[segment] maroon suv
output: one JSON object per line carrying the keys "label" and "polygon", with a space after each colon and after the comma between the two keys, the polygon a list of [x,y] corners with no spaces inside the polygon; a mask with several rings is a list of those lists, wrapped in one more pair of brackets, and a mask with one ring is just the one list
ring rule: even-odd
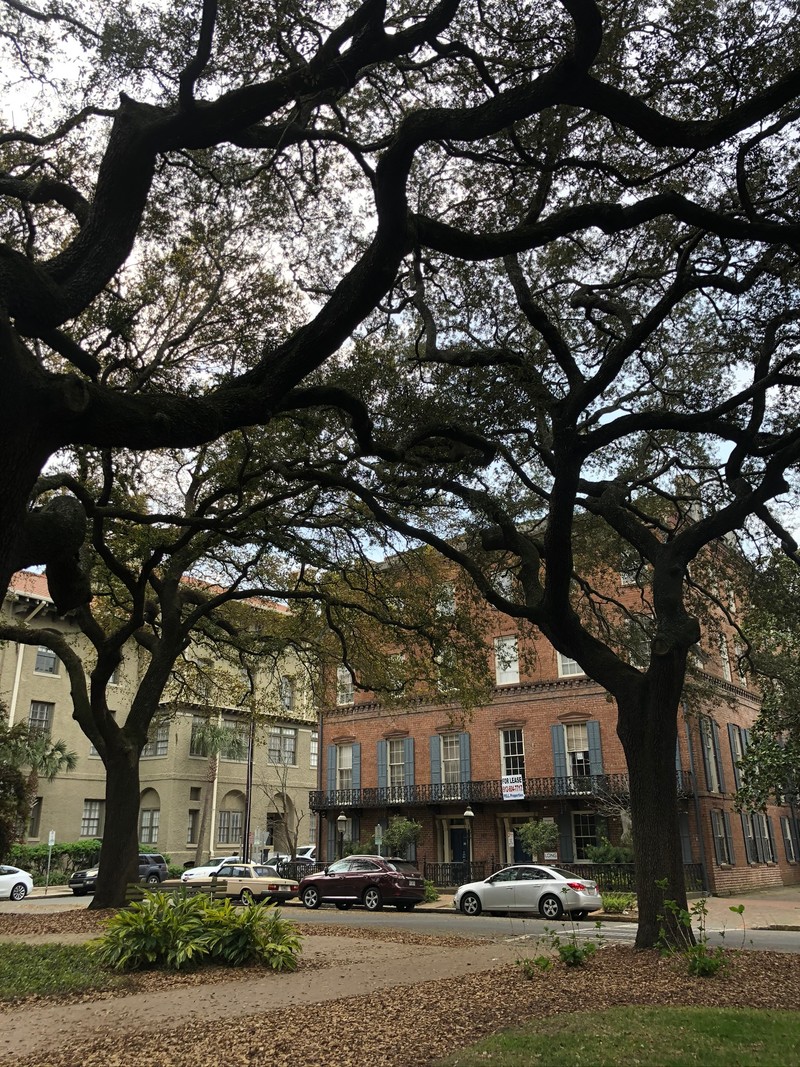
{"label": "maroon suv", "polygon": [[412,862],[401,859],[367,855],[354,855],[334,862],[322,872],[311,874],[301,880],[299,894],[305,906],[311,909],[317,908],[324,902],[332,903],[341,910],[349,909],[355,904],[362,904],[370,911],[379,910],[386,903],[408,912],[425,899],[424,879]]}

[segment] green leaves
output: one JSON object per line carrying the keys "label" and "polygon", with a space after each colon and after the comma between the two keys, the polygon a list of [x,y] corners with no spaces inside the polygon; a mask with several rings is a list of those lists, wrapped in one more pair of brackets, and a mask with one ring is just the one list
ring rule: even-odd
{"label": "green leaves", "polygon": [[104,935],[96,944],[96,951],[101,962],[117,970],[138,970],[156,967],[177,970],[207,962],[236,966],[260,962],[274,970],[295,970],[301,948],[301,938],[293,924],[284,918],[269,905],[260,904],[245,908],[236,908],[230,900],[214,901],[204,894],[178,895],[161,892],[146,892],[143,899],[118,912],[106,922]]}

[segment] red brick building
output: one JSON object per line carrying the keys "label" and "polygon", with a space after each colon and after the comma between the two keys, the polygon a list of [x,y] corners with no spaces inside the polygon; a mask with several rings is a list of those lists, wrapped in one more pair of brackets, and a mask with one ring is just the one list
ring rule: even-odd
{"label": "red brick building", "polygon": [[[401,710],[389,708],[354,690],[349,672],[340,668],[336,704],[321,717],[321,789],[311,794],[311,808],[319,814],[321,854],[332,860],[345,840],[367,840],[399,814],[423,824],[415,860],[441,886],[478,877],[525,856],[513,828],[533,817],[554,820],[558,828],[557,859],[565,865],[585,861],[587,847],[606,839],[618,842],[626,820],[628,777],[623,750],[616,734],[616,706],[610,695],[583,674],[578,664],[556,652],[541,636],[524,638],[515,633],[513,621],[500,614],[488,653],[496,683],[490,703],[466,713],[455,703],[419,702]],[[739,814],[733,807],[738,778],[737,760],[748,741],[748,731],[758,711],[758,698],[732,669],[734,643],[719,634],[719,649],[704,658],[701,676],[708,694],[701,713],[685,711],[680,724],[675,768],[679,786],[681,838],[688,886],[717,894],[800,881],[798,820],[793,806],[771,807],[764,813]]]}

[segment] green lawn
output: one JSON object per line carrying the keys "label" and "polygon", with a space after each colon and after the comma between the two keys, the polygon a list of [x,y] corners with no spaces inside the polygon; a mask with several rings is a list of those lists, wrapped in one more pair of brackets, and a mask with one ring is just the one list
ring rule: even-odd
{"label": "green lawn", "polygon": [[36,945],[17,943],[3,943],[0,947],[0,1000],[10,1000],[31,994],[48,995],[98,990],[124,986],[127,977],[113,974],[98,963],[86,944],[72,945],[52,944]]}
{"label": "green lawn", "polygon": [[498,1034],[441,1062],[442,1067],[486,1067],[534,1067],[539,1064],[549,1067],[737,1067],[785,1067],[800,1064],[800,1016],[793,1012],[744,1009],[662,1008],[625,1007],[594,1013],[577,1013],[544,1019],[523,1029]]}

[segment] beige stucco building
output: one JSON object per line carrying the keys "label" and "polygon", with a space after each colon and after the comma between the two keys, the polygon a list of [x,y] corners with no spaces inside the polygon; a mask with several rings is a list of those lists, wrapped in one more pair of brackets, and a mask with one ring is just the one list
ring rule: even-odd
{"label": "beige stucco building", "polygon": [[[242,716],[234,708],[185,705],[179,706],[155,723],[140,762],[139,842],[144,849],[164,854],[176,865],[195,858],[206,792],[210,793],[210,832],[203,843],[203,856],[241,852],[247,802],[246,789],[248,765],[247,746],[236,746],[220,756],[216,781],[208,782],[208,761],[197,726],[211,716],[225,726],[242,729]],[[49,782],[41,779],[25,842],[46,843],[52,830],[58,843],[103,836],[105,775],[103,763],[73,718],[68,676],[54,653],[44,647],[0,641],[0,698],[7,707],[11,723],[23,721],[48,732],[52,739],[60,739],[78,756],[76,769]],[[249,852],[258,858],[263,850],[289,852],[292,845],[316,842],[316,820],[309,807],[309,791],[318,787],[318,745],[317,714],[298,665],[289,660],[270,670],[257,683],[274,693],[273,712],[254,732]],[[43,575],[23,571],[15,575],[2,608],[6,618],[29,626],[59,628],[89,660],[89,646],[73,620],[56,616]],[[131,643],[109,689],[109,706],[123,723],[136,689],[145,653]]]}

